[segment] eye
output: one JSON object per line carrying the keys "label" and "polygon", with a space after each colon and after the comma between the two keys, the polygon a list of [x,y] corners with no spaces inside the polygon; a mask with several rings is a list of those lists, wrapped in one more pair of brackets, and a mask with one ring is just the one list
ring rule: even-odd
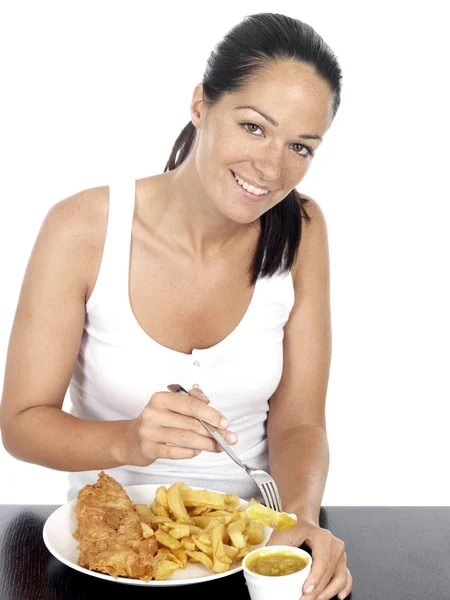
{"label": "eye", "polygon": [[249,129],[250,128],[254,128],[259,129],[262,131],[263,131],[261,127],[254,123],[247,122],[239,124],[244,128],[245,132],[246,131],[249,133],[254,135],[255,133],[256,132]]}
{"label": "eye", "polygon": [[303,145],[305,144],[294,143],[293,146],[296,146],[301,148],[302,149],[306,150],[306,153],[304,154],[295,150],[293,151],[298,155],[307,157],[309,154],[312,158],[314,156],[314,152],[312,148],[309,146]]}

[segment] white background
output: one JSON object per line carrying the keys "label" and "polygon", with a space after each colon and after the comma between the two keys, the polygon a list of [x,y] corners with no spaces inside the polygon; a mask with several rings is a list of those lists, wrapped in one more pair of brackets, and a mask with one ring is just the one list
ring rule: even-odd
{"label": "white background", "polygon": [[[189,104],[195,84],[201,80],[208,55],[220,38],[246,15],[258,12],[281,12],[310,23],[338,55],[344,74],[341,109],[299,190],[315,198],[325,212],[329,233],[332,286],[333,352],[327,406],[331,463],[323,505],[449,505],[448,461],[449,347],[449,184],[449,97],[447,90],[449,49],[443,2],[318,2],[244,0],[238,3],[182,2],[5,2],[0,10],[1,102],[0,252],[1,270],[0,365],[3,373],[10,331],[26,264],[43,218],[53,203],[87,187],[108,184],[111,176],[120,169],[140,178],[162,171],[176,137],[190,118]],[[64,503],[66,499],[66,474],[17,461],[0,448],[0,503]]]}

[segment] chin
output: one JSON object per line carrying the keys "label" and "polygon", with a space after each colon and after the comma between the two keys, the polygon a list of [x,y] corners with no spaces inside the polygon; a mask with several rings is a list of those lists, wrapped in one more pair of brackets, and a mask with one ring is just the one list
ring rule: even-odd
{"label": "chin", "polygon": [[253,207],[249,210],[241,206],[229,206],[221,208],[221,213],[228,219],[233,222],[237,224],[245,225],[250,224],[257,221],[260,217],[265,211],[262,211],[260,206],[258,210]]}
{"label": "chin", "polygon": [[[267,207],[264,203],[253,203],[239,197],[239,194],[236,194],[232,187],[228,190],[223,188],[223,182],[215,182],[216,186],[212,184],[208,187],[212,190],[217,186],[217,194],[210,194],[209,197],[211,204],[218,213],[228,220],[236,224],[247,225],[258,220],[262,214],[271,208],[271,206]],[[230,173],[228,169],[226,177],[230,177]]]}

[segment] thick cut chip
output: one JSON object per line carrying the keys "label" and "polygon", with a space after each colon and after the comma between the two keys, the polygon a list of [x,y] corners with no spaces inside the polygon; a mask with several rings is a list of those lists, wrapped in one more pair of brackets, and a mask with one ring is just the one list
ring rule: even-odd
{"label": "thick cut chip", "polygon": [[189,525],[183,524],[178,524],[176,528],[169,529],[169,535],[176,539],[180,539],[184,537],[190,536],[190,532]]}
{"label": "thick cut chip", "polygon": [[189,530],[187,535],[199,535],[203,533],[203,529],[194,525],[188,524],[184,524],[177,522],[169,521],[171,522],[165,522],[164,524],[169,530],[172,529],[177,529],[181,526],[186,526]]}
{"label": "thick cut chip", "polygon": [[247,527],[246,531],[248,536],[247,540],[250,545],[257,545],[263,542],[264,538],[264,525],[256,521],[250,521]]}
{"label": "thick cut chip", "polygon": [[201,563],[209,569],[213,569],[213,562],[209,556],[200,551],[192,551],[186,550],[186,554],[190,557],[197,561]]}
{"label": "thick cut chip", "polygon": [[224,509],[226,505],[223,494],[216,492],[212,492],[205,490],[196,490],[192,489],[187,486],[184,486],[181,493],[186,507],[198,507],[198,506],[216,509]]}
{"label": "thick cut chip", "polygon": [[225,545],[224,544],[224,549],[227,556],[233,561],[235,560],[237,555],[239,551],[239,549],[233,546]]}
{"label": "thick cut chip", "polygon": [[155,537],[160,544],[167,547],[172,549],[175,548],[182,548],[183,544],[162,530],[158,529],[155,533]]}
{"label": "thick cut chip", "polygon": [[225,532],[224,525],[219,522],[212,531],[212,538],[213,560],[213,570],[217,571],[216,570],[216,565],[220,570],[216,572],[221,572],[227,569],[221,569],[219,563],[222,565],[231,563],[231,559],[229,559],[225,552],[223,542],[223,537]]}
{"label": "thick cut chip", "polygon": [[159,505],[163,506],[166,510],[167,511],[169,511],[169,505],[167,497],[167,490],[164,486],[160,486],[156,491],[156,500],[158,501]]}
{"label": "thick cut chip", "polygon": [[297,520],[296,515],[283,512],[278,512],[253,500],[248,503],[248,504],[244,510],[245,513],[250,519],[262,524],[270,527],[273,529],[283,531],[288,529],[295,525]]}
{"label": "thick cut chip", "polygon": [[187,566],[187,556],[185,551],[184,548],[173,548],[175,549],[171,549],[171,551],[182,563],[182,568],[186,568]]}
{"label": "thick cut chip", "polygon": [[145,504],[135,504],[134,507],[136,511],[141,518],[145,520],[151,520],[152,517],[154,517],[154,514],[149,507]]}
{"label": "thick cut chip", "polygon": [[182,542],[182,546],[185,550],[195,551],[196,547],[195,543],[189,538],[184,538],[180,541]]}
{"label": "thick cut chip", "polygon": [[210,518],[212,519],[207,520],[205,525],[204,527],[204,531],[207,532],[212,532],[213,529],[219,524],[220,524],[218,520],[214,518]]}
{"label": "thick cut chip", "polygon": [[195,525],[188,525],[189,527],[190,535],[201,535],[205,532],[201,528]]}
{"label": "thick cut chip", "polygon": [[246,547],[246,540],[243,533],[246,527],[246,523],[241,520],[231,522],[228,526],[227,530],[233,546],[239,549]]}
{"label": "thick cut chip", "polygon": [[176,563],[180,568],[184,568],[184,564],[183,561],[176,556],[175,553],[168,548],[160,548],[157,553],[156,556],[157,560],[169,560]]}
{"label": "thick cut chip", "polygon": [[185,485],[179,482],[170,486],[167,492],[167,498],[169,506],[170,511],[173,515],[176,521],[183,523],[192,523],[191,519],[184,504],[182,496],[182,490]]}
{"label": "thick cut chip", "polygon": [[148,538],[154,535],[154,530],[148,524],[143,521],[141,521],[141,526],[142,532],[144,539]]}
{"label": "thick cut chip", "polygon": [[225,504],[226,502],[225,510],[232,512],[236,512],[241,510],[241,504],[240,500],[238,496],[233,494],[225,494]]}
{"label": "thick cut chip", "polygon": [[235,559],[236,561],[242,559],[247,554],[251,551],[255,549],[255,546],[249,545],[247,545],[247,546],[239,550],[238,551],[235,557]]}
{"label": "thick cut chip", "polygon": [[156,498],[150,506],[151,509],[154,514],[158,516],[165,517],[169,517],[169,510],[164,507],[166,506],[161,505],[157,499]]}
{"label": "thick cut chip", "polygon": [[234,515],[225,511],[222,512],[225,514],[218,514],[215,510],[207,515],[199,516],[195,516],[191,518],[194,524],[204,529],[207,528],[209,521],[217,521],[223,524],[227,524],[234,520]]}
{"label": "thick cut chip", "polygon": [[177,526],[177,524],[168,516],[163,516],[153,515],[149,519],[145,519],[148,520],[152,525],[153,526],[157,525],[156,526],[161,524],[169,526]]}
{"label": "thick cut chip", "polygon": [[201,532],[198,536],[195,536],[203,543],[208,544],[206,545],[211,545],[212,541],[212,537],[210,532],[202,531]]}
{"label": "thick cut chip", "polygon": [[206,515],[210,513],[212,509],[208,507],[202,506],[198,506],[196,507],[190,507],[188,511],[191,517],[194,516],[201,516]]}
{"label": "thick cut chip", "polygon": [[163,560],[158,560],[158,562],[154,578],[156,580],[166,580],[170,578],[175,571],[179,568],[178,564],[170,560],[162,559]]}
{"label": "thick cut chip", "polygon": [[230,563],[223,563],[216,559],[213,561],[213,565],[212,570],[217,573],[221,573],[230,570],[230,567],[231,559],[228,559]]}
{"label": "thick cut chip", "polygon": [[206,543],[200,539],[196,536],[192,536],[192,539],[198,549],[204,553],[209,556],[212,556],[213,552],[212,547],[212,543]]}

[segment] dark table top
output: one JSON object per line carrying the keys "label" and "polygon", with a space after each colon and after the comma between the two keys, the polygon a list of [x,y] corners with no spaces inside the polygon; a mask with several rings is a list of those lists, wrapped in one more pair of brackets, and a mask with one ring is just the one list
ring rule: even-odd
{"label": "dark table top", "polygon": [[[354,579],[352,600],[450,600],[450,507],[326,507],[321,510],[321,526],[327,528],[337,537],[345,541],[349,567]],[[0,505],[0,600],[96,600],[118,592],[131,599],[137,598],[158,599],[180,598],[188,592],[195,594],[196,600],[211,599],[220,591],[233,594],[233,600],[248,600],[248,594],[242,573],[186,587],[145,587],[117,584],[84,574],[59,562],[45,547],[42,536],[45,519],[58,507],[50,505]]]}

